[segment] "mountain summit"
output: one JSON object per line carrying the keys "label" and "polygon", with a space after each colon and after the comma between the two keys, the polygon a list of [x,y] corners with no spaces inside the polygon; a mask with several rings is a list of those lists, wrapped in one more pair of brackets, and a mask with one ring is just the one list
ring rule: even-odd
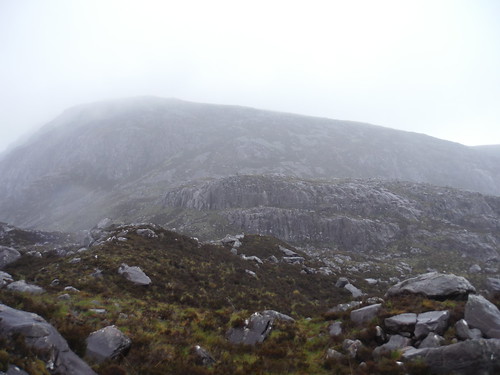
{"label": "mountain summit", "polygon": [[419,134],[406,132],[367,124],[259,110],[251,108],[193,103],[174,99],[141,97],[82,105],[67,110],[24,143],[3,156],[0,162],[0,219],[19,226],[70,230],[88,228],[103,216],[115,216],[126,208],[129,217],[142,218],[145,201],[153,206],[171,189],[199,179],[225,177],[238,174],[253,175],[277,175],[313,179],[351,178],[413,181],[453,187],[500,196],[500,154],[489,149],[469,147]]}

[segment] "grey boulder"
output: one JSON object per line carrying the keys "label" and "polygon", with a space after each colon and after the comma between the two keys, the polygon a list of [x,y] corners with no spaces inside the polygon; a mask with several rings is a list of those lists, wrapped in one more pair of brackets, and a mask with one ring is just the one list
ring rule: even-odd
{"label": "grey boulder", "polygon": [[384,324],[387,330],[394,333],[405,332],[411,333],[414,331],[417,320],[417,314],[413,313],[405,313],[387,318],[384,320]]}
{"label": "grey boulder", "polygon": [[137,285],[142,285],[146,286],[151,284],[151,279],[142,271],[140,267],[134,266],[130,267],[126,264],[123,263],[118,269],[118,273],[128,280]]}
{"label": "grey boulder", "polygon": [[375,305],[371,305],[355,310],[351,311],[350,316],[351,320],[355,323],[359,325],[360,325],[371,320],[376,317],[381,308],[381,304],[373,304]]}
{"label": "grey boulder", "polygon": [[436,272],[430,272],[416,277],[405,280],[393,286],[387,291],[386,296],[394,296],[407,293],[424,295],[429,298],[451,298],[466,295],[470,293],[475,293],[476,289],[471,285],[469,281],[462,277],[451,274],[443,274]]}
{"label": "grey boulder", "polygon": [[430,332],[424,340],[420,343],[419,348],[433,348],[441,346],[445,339],[441,336],[433,332]]}
{"label": "grey boulder", "polygon": [[4,246],[0,246],[0,269],[2,269],[9,264],[14,262],[20,258],[21,254],[16,250],[12,248]]}
{"label": "grey boulder", "polygon": [[342,333],[342,322],[338,321],[329,325],[328,330],[330,337],[336,337],[341,335]]}
{"label": "grey boulder", "polygon": [[430,373],[441,374],[470,375],[479,375],[496,374],[500,373],[500,339],[478,339],[463,341],[455,344],[433,348],[413,349],[405,351],[402,357],[404,361],[414,360],[419,358],[425,362],[429,367]]}
{"label": "grey boulder", "polygon": [[125,355],[131,346],[131,340],[125,335],[115,326],[108,326],[101,329],[90,334],[86,341],[87,346],[86,349],[86,356],[93,361],[99,363],[109,359],[114,359],[121,355]]}
{"label": "grey boulder", "polygon": [[245,321],[244,327],[239,327],[231,328],[227,333],[227,339],[233,344],[254,345],[263,342],[271,333],[275,319],[293,323],[294,319],[286,315],[273,310],[267,310],[262,312],[257,312],[251,315],[251,317]]}
{"label": "grey boulder", "polygon": [[482,333],[479,329],[475,328],[469,328],[467,321],[464,319],[460,319],[462,320],[457,321],[455,325],[456,336],[460,339],[462,340],[477,339],[482,338]]}
{"label": "grey boulder", "polygon": [[434,332],[438,334],[443,334],[448,326],[448,322],[450,315],[449,311],[432,311],[418,314],[414,332],[415,338],[421,338],[427,336],[430,332]]}
{"label": "grey boulder", "polygon": [[13,281],[13,279],[11,275],[3,271],[0,271],[0,288],[2,288]]}
{"label": "grey boulder", "polygon": [[345,290],[346,288],[352,295],[352,297],[357,298],[363,296],[363,292],[360,289],[349,283],[344,286]]}
{"label": "grey boulder", "polygon": [[201,365],[205,366],[209,366],[215,363],[216,362],[215,360],[210,353],[200,346],[198,345],[193,346],[193,350],[197,357]]}
{"label": "grey boulder", "polygon": [[500,293],[500,279],[488,277],[486,280],[486,286],[489,291],[493,293]]}
{"label": "grey boulder", "polygon": [[493,338],[500,338],[500,311],[495,305],[480,295],[469,295],[465,308],[464,317],[470,327],[479,329],[486,337]]}
{"label": "grey boulder", "polygon": [[382,345],[375,348],[373,352],[373,356],[375,359],[380,358],[381,355],[399,349],[409,346],[411,341],[409,338],[404,337],[400,335],[394,335],[390,337],[388,342]]}
{"label": "grey boulder", "polygon": [[42,288],[38,286],[31,284],[27,284],[24,280],[20,280],[15,282],[10,283],[7,287],[7,289],[18,292],[32,294],[41,294],[45,292],[46,291]]}
{"label": "grey boulder", "polygon": [[95,375],[95,373],[84,361],[71,351],[66,341],[53,326],[46,322],[43,318],[36,314],[14,309],[0,303],[0,337],[8,339],[18,335],[24,336],[24,341],[26,346],[39,354],[39,358],[45,362],[52,374],[61,375]]}

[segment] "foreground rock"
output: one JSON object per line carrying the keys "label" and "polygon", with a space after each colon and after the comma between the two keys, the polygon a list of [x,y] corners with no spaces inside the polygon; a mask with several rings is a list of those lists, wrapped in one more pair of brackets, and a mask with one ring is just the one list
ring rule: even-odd
{"label": "foreground rock", "polygon": [[407,293],[423,295],[429,298],[441,299],[442,298],[451,298],[463,296],[476,292],[476,290],[465,278],[451,274],[443,274],[436,272],[430,272],[416,277],[405,280],[391,287],[385,296],[395,296]]}
{"label": "foreground rock", "polygon": [[500,338],[500,311],[495,305],[480,295],[470,295],[467,303],[465,307],[464,317],[469,326],[480,330],[486,337],[493,338]]}
{"label": "foreground rock", "polygon": [[263,342],[271,333],[274,321],[279,320],[289,322],[294,322],[294,319],[286,315],[273,310],[267,310],[265,311],[254,313],[245,323],[242,327],[231,328],[227,333],[227,337],[230,342],[234,344],[254,345]]}
{"label": "foreground rock", "polygon": [[500,373],[500,340],[496,339],[479,339],[475,340],[469,340],[450,345],[435,348],[413,349],[407,351],[402,355],[405,361],[421,358],[429,367],[431,373],[442,374],[472,375],[487,374],[496,374]]}
{"label": "foreground rock", "polygon": [[23,311],[14,309],[0,303],[0,337],[7,340],[19,335],[23,335],[25,344],[29,348],[39,354],[39,358],[46,363],[51,373],[63,375],[69,374],[74,375],[95,375],[95,373],[85,362],[69,349],[68,344],[55,328],[38,315]]}
{"label": "foreground rock", "polygon": [[126,336],[115,326],[108,326],[90,334],[86,341],[87,344],[86,355],[91,360],[99,363],[109,359],[114,359],[121,355],[125,355],[130,348],[131,344],[131,340]]}
{"label": "foreground rock", "polygon": [[142,285],[146,286],[151,284],[151,279],[142,271],[140,267],[134,266],[130,267],[124,263],[118,268],[118,273],[122,275],[126,279],[132,282],[137,285]]}
{"label": "foreground rock", "polygon": [[0,246],[0,269],[2,269],[9,264],[14,262],[20,258],[21,254],[16,250],[12,248],[4,246]]}

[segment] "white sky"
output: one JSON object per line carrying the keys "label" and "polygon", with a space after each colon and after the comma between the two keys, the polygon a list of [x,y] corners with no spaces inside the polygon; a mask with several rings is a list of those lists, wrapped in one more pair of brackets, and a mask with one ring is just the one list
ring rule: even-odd
{"label": "white sky", "polygon": [[144,0],[0,0],[0,151],[22,135],[49,121],[69,106],[105,99],[143,95],[152,95],[204,102],[242,105],[333,118],[359,121],[423,133],[466,144],[500,144],[500,0],[393,0],[298,1],[260,0],[245,1],[201,0],[150,1]]}

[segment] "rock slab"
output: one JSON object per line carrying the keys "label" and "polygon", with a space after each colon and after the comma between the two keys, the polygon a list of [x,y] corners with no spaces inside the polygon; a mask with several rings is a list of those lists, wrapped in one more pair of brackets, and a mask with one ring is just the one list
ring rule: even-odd
{"label": "rock slab", "polygon": [[134,266],[130,267],[124,263],[118,268],[118,273],[122,275],[126,279],[132,282],[137,285],[142,285],[146,286],[151,284],[151,279],[144,273],[140,267]]}
{"label": "rock slab", "polygon": [[131,340],[125,335],[115,326],[108,326],[101,329],[90,334],[86,341],[87,346],[86,351],[86,357],[98,363],[102,362],[109,359],[114,359],[121,355],[125,355],[131,346]]}

